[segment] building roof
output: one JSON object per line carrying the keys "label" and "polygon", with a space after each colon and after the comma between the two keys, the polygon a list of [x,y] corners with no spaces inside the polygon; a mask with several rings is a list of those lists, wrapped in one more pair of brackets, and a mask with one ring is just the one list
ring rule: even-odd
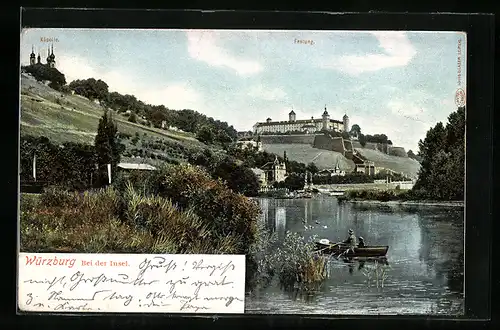
{"label": "building roof", "polygon": [[[288,121],[283,121],[259,122],[254,125],[258,127],[263,126],[270,126],[280,124],[295,124],[306,123],[310,123],[315,122],[313,123],[323,122],[323,119],[300,119],[302,120]],[[343,121],[336,120],[332,119],[327,120],[333,123],[343,123]]]}
{"label": "building roof", "polygon": [[156,168],[148,164],[140,163],[142,164],[134,163],[119,163],[118,166],[119,168],[126,169],[145,170],[156,170]]}
{"label": "building roof", "polygon": [[295,115],[295,112],[293,110],[288,114],[291,115]]}

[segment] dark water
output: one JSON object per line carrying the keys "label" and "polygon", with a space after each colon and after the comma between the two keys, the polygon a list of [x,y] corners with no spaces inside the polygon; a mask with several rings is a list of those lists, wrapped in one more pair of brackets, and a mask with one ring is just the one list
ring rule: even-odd
{"label": "dark water", "polygon": [[283,239],[286,231],[298,232],[307,237],[315,235],[337,242],[346,238],[348,229],[352,228],[357,236],[363,236],[367,245],[388,245],[387,265],[356,261],[349,263],[333,259],[330,263],[330,275],[319,292],[311,296],[284,292],[275,284],[246,299],[246,313],[315,314],[432,314],[458,315],[463,314],[464,304],[463,287],[464,213],[463,208],[421,206],[417,207],[390,207],[378,205],[363,206],[347,203],[338,204],[334,197],[316,197],[312,199],[281,200],[277,199],[258,199],[263,211],[262,220]]}

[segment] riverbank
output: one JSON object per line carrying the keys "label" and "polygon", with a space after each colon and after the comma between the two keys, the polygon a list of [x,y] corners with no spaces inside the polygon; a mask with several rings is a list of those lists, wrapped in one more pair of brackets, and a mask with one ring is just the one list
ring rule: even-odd
{"label": "riverbank", "polygon": [[365,200],[345,200],[350,203],[369,204],[385,205],[392,206],[431,206],[452,207],[465,207],[465,203],[462,201],[407,201],[403,200],[391,201],[366,200]]}
{"label": "riverbank", "polygon": [[346,191],[344,195],[338,197],[339,202],[345,202],[369,204],[375,204],[401,206],[435,206],[458,207],[464,207],[464,201],[458,200],[441,200],[429,198],[425,193],[416,191],[408,190],[377,191],[375,190],[358,190],[356,191]]}

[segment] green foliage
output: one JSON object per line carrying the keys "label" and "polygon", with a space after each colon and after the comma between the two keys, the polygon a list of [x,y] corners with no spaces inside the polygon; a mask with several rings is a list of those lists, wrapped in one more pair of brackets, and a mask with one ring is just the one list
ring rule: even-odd
{"label": "green foliage", "polygon": [[463,200],[464,196],[464,187],[465,173],[464,169],[465,155],[465,109],[462,107],[448,116],[448,122],[445,126],[440,122],[428,131],[424,140],[419,140],[419,152],[418,156],[422,158],[420,171],[418,179],[413,189],[429,199],[444,200]]}
{"label": "green foliage", "polygon": [[[198,167],[185,164],[179,165],[168,165],[150,173],[130,173],[128,180],[136,190],[146,195],[152,194],[175,201],[176,205],[183,210],[190,210],[210,225],[211,230],[221,237],[230,236],[237,237],[236,247],[240,253],[246,252],[253,240],[256,228],[256,221],[260,211],[258,205],[245,197],[229,189],[222,181],[212,179],[210,174]],[[117,187],[117,189],[123,189],[123,186]]]}
{"label": "green foliage", "polygon": [[316,174],[319,170],[315,164],[313,163],[309,163],[306,168],[306,170],[312,173],[312,174]]}
{"label": "green foliage", "polygon": [[108,101],[108,86],[105,82],[101,80],[97,80],[93,78],[82,80],[74,80],[69,84],[69,88],[77,94],[85,97],[91,100],[95,100]]}
{"label": "green foliage", "polygon": [[97,158],[98,170],[98,178],[101,185],[106,184],[107,172],[107,164],[111,164],[112,173],[114,173],[120,160],[120,156],[125,148],[119,141],[117,135],[118,132],[116,124],[114,123],[107,110],[105,110],[103,115],[99,122],[97,133],[95,140],[95,149]]}
{"label": "green foliage", "polygon": [[213,144],[216,136],[211,127],[207,126],[208,125],[203,125],[197,132],[196,137],[199,141],[204,143],[207,144]]}
{"label": "green foliage", "polygon": [[73,193],[57,189],[49,189],[35,201],[22,196],[21,209],[21,251],[30,252],[56,252],[60,251],[86,253],[189,253],[206,254],[235,253],[237,244],[235,235],[219,236],[210,230],[210,225],[189,210],[183,211],[178,209],[170,200],[159,197],[146,197],[131,189],[126,190],[122,195],[114,189],[109,188],[81,193]]}
{"label": "green foliage", "polygon": [[135,113],[131,113],[128,119],[128,121],[133,123],[137,123],[137,115]]}
{"label": "green foliage", "polygon": [[55,68],[52,68],[46,65],[40,64],[34,64],[36,65],[23,66],[22,70],[30,74],[38,81],[49,81],[49,87],[57,90],[61,90],[64,85],[66,85],[66,80],[64,75],[60,71]]}
{"label": "green foliage", "polygon": [[277,188],[282,188],[287,189],[291,191],[301,190],[304,189],[305,181],[304,174],[296,173],[292,173],[287,176],[283,182],[276,183],[275,186]]}
{"label": "green foliage", "polygon": [[314,253],[314,242],[318,237],[311,237],[308,241],[297,233],[286,232],[283,242],[278,242],[275,234],[270,232],[262,226],[258,229],[257,238],[250,251],[250,255],[247,259],[256,276],[249,280],[260,286],[267,286],[276,278],[281,287],[288,291],[297,288],[301,291],[317,291],[327,276],[327,258]]}
{"label": "green foliage", "polygon": [[357,124],[353,124],[355,125],[352,125],[350,132],[349,132],[351,136],[360,136],[361,134],[361,129],[359,125]]}
{"label": "green foliage", "polygon": [[94,147],[89,145],[73,143],[68,142],[60,146],[52,144],[46,137],[36,137],[22,135],[20,142],[20,175],[21,181],[28,182],[33,180],[32,174],[34,154],[36,157],[36,177],[38,181],[53,185],[62,185],[71,189],[81,190],[90,187],[91,177],[94,174],[96,161]]}

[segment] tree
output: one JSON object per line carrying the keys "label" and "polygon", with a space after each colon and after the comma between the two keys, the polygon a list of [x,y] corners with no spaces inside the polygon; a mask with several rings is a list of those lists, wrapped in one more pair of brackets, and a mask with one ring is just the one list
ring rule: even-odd
{"label": "tree", "polygon": [[213,132],[212,128],[207,125],[203,125],[198,131],[196,135],[196,138],[201,142],[202,142],[206,144],[213,144],[216,137],[215,133]]}
{"label": "tree", "polygon": [[137,123],[137,115],[135,113],[131,113],[128,119],[128,121],[133,123]]}
{"label": "tree", "polygon": [[99,171],[98,178],[101,184],[107,183],[107,164],[111,164],[112,173],[114,173],[120,160],[120,155],[124,150],[124,146],[119,141],[117,134],[117,127],[110,116],[107,110],[105,110],[103,116],[99,121],[97,133],[95,140],[95,147],[97,158],[98,169]]}
{"label": "tree", "polygon": [[358,138],[361,133],[361,130],[359,125],[358,124],[354,124],[354,126],[353,124],[349,133],[352,136],[358,136]]}
{"label": "tree", "polygon": [[465,153],[465,108],[458,108],[456,112],[450,114],[446,127],[440,122],[428,131],[424,140],[419,140],[419,151],[418,156],[422,158],[421,162],[421,166],[418,179],[413,189],[423,195],[433,199],[456,200],[462,200],[464,196],[464,181],[465,173],[464,169]]}
{"label": "tree", "polygon": [[316,174],[319,170],[315,164],[311,162],[307,165],[306,170],[312,173],[312,174]]}
{"label": "tree", "polygon": [[108,91],[108,86],[105,82],[101,80],[97,80],[93,78],[82,80],[75,80],[70,83],[69,86],[70,89],[75,91],[76,94],[83,96],[91,100],[95,100],[94,99],[102,101],[106,101],[111,104],[111,98]]}
{"label": "tree", "polygon": [[366,140],[365,135],[361,134],[358,137],[359,142],[363,148],[364,147],[365,147],[367,141]]}
{"label": "tree", "polygon": [[49,87],[50,87],[56,90],[61,90],[66,83],[65,75],[59,71],[55,68],[52,68],[46,65],[40,64],[33,65],[22,67],[22,70],[32,75],[36,80],[40,82],[49,81]]}

